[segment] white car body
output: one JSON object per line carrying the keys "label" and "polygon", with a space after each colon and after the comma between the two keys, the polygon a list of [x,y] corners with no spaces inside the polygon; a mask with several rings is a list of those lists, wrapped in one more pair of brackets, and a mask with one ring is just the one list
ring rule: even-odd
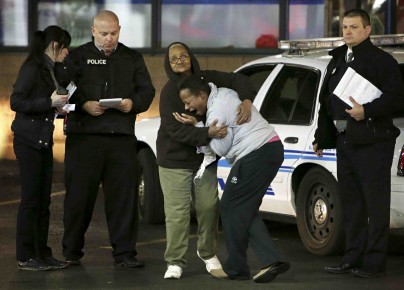
{"label": "white car body", "polygon": [[[294,125],[288,124],[272,124],[275,128],[284,145],[285,159],[279,171],[267,192],[260,208],[261,212],[288,218],[297,221],[298,217],[296,196],[305,174],[312,168],[316,167],[330,173],[336,181],[336,150],[324,150],[323,158],[318,158],[313,151],[312,143],[317,125],[317,119],[319,108],[319,88],[321,87],[330,58],[325,50],[318,50],[302,57],[290,56],[285,54],[266,57],[247,63],[235,71],[240,72],[246,69],[262,66],[270,65],[274,67],[261,86],[253,103],[256,108],[260,111],[268,91],[274,83],[279,73],[285,66],[311,68],[321,75],[317,89],[313,112],[309,124]],[[404,119],[396,119],[395,124],[401,131],[401,135],[397,138],[391,174],[392,193],[391,204],[391,228],[404,228],[404,177],[397,175],[397,166],[404,141]],[[148,147],[156,154],[156,145],[157,131],[160,124],[160,118],[154,118],[141,121],[136,124],[136,134],[139,142]],[[218,174],[219,192],[223,191],[227,177],[231,168],[223,157],[218,163]],[[387,49],[400,64],[404,65],[404,51],[397,49]],[[327,254],[335,251],[336,247],[329,251],[322,249],[311,248],[310,244],[305,244],[309,251],[320,254]],[[320,211],[323,203],[319,203]],[[319,231],[319,235],[324,234]],[[293,140],[293,142],[286,141]]]}

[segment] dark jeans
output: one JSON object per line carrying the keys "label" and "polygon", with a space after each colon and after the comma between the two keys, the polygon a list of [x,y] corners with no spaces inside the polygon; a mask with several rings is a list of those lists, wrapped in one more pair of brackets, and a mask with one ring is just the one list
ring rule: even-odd
{"label": "dark jeans", "polygon": [[52,182],[53,160],[53,153],[52,148],[48,148],[36,149],[25,144],[23,140],[18,137],[14,137],[14,143],[13,145],[19,168],[21,184],[21,200],[18,212],[16,234],[16,257],[18,261],[25,261],[32,258],[41,258],[53,255],[52,254],[51,248],[47,246],[50,212],[49,208],[51,200],[50,198]]}
{"label": "dark jeans", "polygon": [[275,247],[264,223],[258,215],[260,205],[265,194],[272,181],[275,177],[283,161],[284,155],[282,142],[276,141],[267,144],[243,157],[234,164],[229,174],[220,204],[220,212],[228,254],[228,258],[223,267],[225,271],[231,278],[240,279],[248,279],[250,274],[247,262],[247,248],[250,243],[256,255],[264,268],[274,262],[279,260],[279,255]]}

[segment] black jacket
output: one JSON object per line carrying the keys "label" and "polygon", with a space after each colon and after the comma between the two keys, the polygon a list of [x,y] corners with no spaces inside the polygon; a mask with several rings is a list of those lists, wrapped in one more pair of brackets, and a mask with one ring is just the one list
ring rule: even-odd
{"label": "black jacket", "polygon": [[[155,91],[148,71],[142,56],[139,52],[131,49],[120,43],[118,45],[115,51],[108,57],[104,56],[98,49],[93,42],[89,42],[72,51],[69,55],[66,61],[68,70],[77,86],[77,89],[69,102],[76,104],[76,109],[68,114],[66,133],[74,133],[97,134],[117,134],[134,135],[134,127],[137,114],[146,111],[149,107],[155,95]],[[91,116],[81,108],[86,101],[97,101],[103,98],[130,98],[133,102],[133,107],[131,112],[125,113],[115,109],[109,109],[99,116]]]}
{"label": "black jacket", "polygon": [[[168,54],[169,49],[167,49],[164,62],[165,71],[169,79],[161,91],[159,106],[160,110],[161,124],[158,132],[157,143],[157,161],[158,165],[169,168],[182,169],[190,169],[195,170],[199,167],[203,159],[203,154],[196,154],[196,146],[207,145],[210,141],[208,134],[208,128],[197,128],[193,126],[185,125],[175,120],[172,114],[173,112],[184,113],[195,116],[199,121],[201,117],[185,110],[185,106],[179,95],[178,84],[183,77],[177,74],[172,71],[169,61]],[[193,74],[200,76],[209,82],[213,83],[219,87],[226,87],[231,88],[237,91],[241,100],[248,99],[253,100],[256,93],[253,89],[248,78],[244,75],[233,73],[228,73],[211,70],[207,70],[201,71],[198,61],[186,45],[180,42],[187,49],[190,57],[192,70]]]}
{"label": "black jacket", "polygon": [[10,100],[10,106],[12,110],[16,112],[15,118],[12,124],[11,129],[17,137],[28,145],[37,148],[52,146],[53,140],[52,138],[54,127],[53,123],[55,115],[55,110],[52,106],[51,95],[56,88],[51,78],[50,71],[45,62],[42,66],[39,65],[32,60],[24,63],[19,72]]}
{"label": "black jacket", "polygon": [[[361,43],[353,47],[354,60],[348,64],[351,67],[362,76],[368,80],[383,92],[381,96],[369,103],[363,105],[365,114],[365,120],[357,122],[347,114],[348,126],[347,124],[346,134],[349,141],[354,144],[361,144],[374,142],[381,139],[394,139],[398,136],[400,132],[393,124],[392,120],[394,115],[403,110],[404,106],[404,87],[399,67],[396,60],[389,54],[373,45],[369,38]],[[341,67],[348,47],[344,45],[329,52],[332,58],[327,67],[325,79],[320,92],[320,107],[318,121],[318,127],[315,133],[315,139],[313,144],[318,143],[318,149],[327,149],[336,147],[336,139],[337,133],[333,121],[330,105],[330,95],[328,86],[332,74],[337,72]]]}

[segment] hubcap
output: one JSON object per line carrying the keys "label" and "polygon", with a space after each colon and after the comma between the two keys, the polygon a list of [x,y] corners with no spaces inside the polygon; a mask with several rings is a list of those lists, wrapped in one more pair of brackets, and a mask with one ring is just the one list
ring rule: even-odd
{"label": "hubcap", "polygon": [[325,241],[333,230],[334,224],[333,215],[332,210],[334,206],[334,198],[330,193],[327,187],[320,183],[313,186],[310,192],[307,197],[306,210],[306,220],[308,229],[313,240],[321,243]]}
{"label": "hubcap", "polygon": [[315,203],[313,209],[313,215],[316,222],[321,225],[321,224],[325,223],[328,217],[328,210],[326,204],[323,199],[318,199]]}

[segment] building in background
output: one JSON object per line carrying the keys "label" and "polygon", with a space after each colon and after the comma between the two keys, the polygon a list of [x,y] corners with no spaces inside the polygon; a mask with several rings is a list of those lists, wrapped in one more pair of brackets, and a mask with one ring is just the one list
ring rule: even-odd
{"label": "building in background", "polygon": [[[168,44],[174,41],[182,41],[191,46],[196,53],[205,55],[201,62],[205,69],[232,70],[254,57],[258,58],[264,54],[272,54],[280,52],[276,46],[278,40],[340,36],[340,19],[346,10],[354,8],[363,8],[371,14],[374,26],[373,30],[378,34],[404,33],[404,0],[214,0],[0,0],[0,61],[1,65],[0,76],[0,158],[10,158],[11,122],[14,117],[13,113],[9,108],[9,97],[19,68],[26,55],[29,42],[34,32],[49,25],[56,24],[68,30],[73,38],[72,47],[77,46],[91,39],[91,21],[98,11],[105,9],[113,10],[120,18],[122,28],[120,40],[132,47],[140,49],[144,55],[158,92],[165,80],[162,62],[163,53]],[[55,144],[63,149],[62,125],[56,122]],[[158,104],[152,104],[150,115],[158,114]]]}

